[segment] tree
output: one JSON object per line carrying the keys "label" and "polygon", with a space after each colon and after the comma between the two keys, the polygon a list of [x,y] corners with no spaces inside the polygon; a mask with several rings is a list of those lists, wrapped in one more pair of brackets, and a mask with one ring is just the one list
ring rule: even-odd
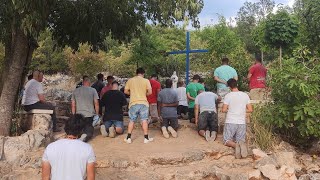
{"label": "tree", "polygon": [[270,15],[266,21],[265,28],[265,39],[268,44],[273,47],[279,48],[280,58],[279,56],[280,66],[282,66],[282,49],[288,46],[292,43],[293,43],[298,34],[298,25],[296,21],[294,21],[288,12],[284,10],[279,10],[276,14],[272,15]]}
{"label": "tree", "polygon": [[164,25],[171,25],[178,21],[183,21],[186,17],[191,20],[193,26],[198,27],[199,23],[197,16],[200,12],[203,6],[203,0],[179,0],[175,1],[167,0],[156,1],[142,0],[113,1],[107,0],[75,0],[71,1],[51,0],[38,0],[34,1],[16,0],[2,0],[0,7],[0,40],[5,44],[5,66],[8,67],[2,74],[1,85],[0,110],[1,114],[0,121],[0,135],[9,135],[9,131],[14,107],[14,103],[23,74],[27,70],[23,67],[28,67],[33,53],[37,46],[37,39],[41,31],[47,28],[51,31],[54,39],[63,47],[68,44],[74,49],[78,49],[80,43],[89,43],[95,52],[103,43],[105,37],[111,33],[112,38],[124,41],[129,41],[135,36],[139,35],[147,20]]}

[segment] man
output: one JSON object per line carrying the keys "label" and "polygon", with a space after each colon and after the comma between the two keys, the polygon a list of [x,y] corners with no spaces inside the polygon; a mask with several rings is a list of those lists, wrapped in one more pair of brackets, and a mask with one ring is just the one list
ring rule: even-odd
{"label": "man", "polygon": [[253,110],[251,103],[250,105],[250,100],[249,96],[245,93],[238,90],[237,85],[237,81],[234,79],[230,79],[227,83],[231,91],[230,93],[225,96],[224,103],[222,108],[222,112],[226,113],[226,118],[223,135],[224,143],[227,146],[235,148],[235,155],[238,159],[242,157],[244,158],[248,155],[246,143],[245,144],[246,138],[246,113],[251,113]]}
{"label": "man", "polygon": [[218,67],[214,72],[214,80],[217,81],[217,94],[223,98],[226,97],[224,96],[230,92],[230,90],[227,86],[227,81],[232,78],[236,80],[238,80],[238,76],[236,70],[227,64],[229,64],[229,59],[227,58],[223,58],[222,61],[222,66]]}
{"label": "man", "polygon": [[81,132],[82,126],[81,121],[82,122],[84,118],[82,115],[76,114],[66,122],[65,131],[67,135],[65,139],[61,139],[48,145],[46,149],[42,158],[42,180],[69,180],[73,179],[82,180],[86,179],[89,180],[95,180],[95,155],[92,148],[89,144],[83,142],[77,139]]}
{"label": "man", "polygon": [[253,100],[261,100],[265,99],[266,91],[265,92],[266,84],[266,78],[267,72],[266,68],[262,65],[262,61],[260,57],[257,57],[255,61],[255,64],[250,67],[249,72],[247,78],[248,78],[250,82],[249,85],[250,89],[250,93],[249,95],[252,101]]}
{"label": "man", "polygon": [[[215,94],[216,93],[209,92],[205,92],[202,90],[200,90],[198,95],[195,100],[195,120],[196,124],[198,127],[198,131],[199,135],[205,138],[208,142],[212,140],[213,141],[216,139],[218,128],[217,111],[216,104],[218,100],[222,99]],[[200,118],[199,115],[199,110],[200,112]]]}
{"label": "man", "polygon": [[107,92],[112,89],[112,82],[116,79],[112,76],[107,76],[107,85],[101,90],[100,97],[104,97],[102,96]]}
{"label": "man", "polygon": [[123,115],[123,109],[122,107],[126,105],[127,101],[124,94],[120,91],[119,90],[119,83],[115,80],[112,84],[112,89],[106,93],[104,95],[101,100],[101,104],[105,107],[105,112],[103,117],[104,125],[101,125],[101,126],[100,130],[102,135],[106,137],[107,136],[114,138],[116,134],[121,134],[124,132]]}
{"label": "man", "polygon": [[188,111],[188,102],[186,92],[185,83],[182,81],[180,81],[177,83],[178,87],[176,90],[178,97],[179,104],[177,108],[177,113],[179,117],[177,118],[185,117],[187,115]]}
{"label": "man", "polygon": [[46,101],[44,94],[43,88],[41,83],[43,80],[43,73],[38,71],[34,71],[33,74],[33,79],[30,80],[26,83],[24,93],[23,91],[22,104],[25,111],[30,111],[34,109],[42,109],[53,110],[53,114],[51,115],[53,124],[53,129],[54,133],[59,131],[56,126],[56,114],[55,107],[51,104],[47,102]]}
{"label": "man", "polygon": [[153,74],[149,80],[152,88],[152,94],[148,96],[147,95],[147,99],[149,103],[149,110],[151,118],[150,119],[150,123],[157,122],[159,119],[158,111],[157,106],[157,98],[159,93],[161,89],[161,84],[156,80],[158,80],[158,76],[155,74]]}
{"label": "man", "polygon": [[189,110],[188,115],[189,113],[189,119],[191,123],[195,123],[194,108],[195,103],[195,99],[197,95],[199,90],[205,90],[202,84],[199,83],[200,79],[201,79],[199,75],[194,75],[193,77],[193,81],[190,83],[188,85],[186,89],[187,97],[189,101],[189,107],[188,105]]}
{"label": "man", "polygon": [[128,127],[128,134],[124,141],[127,143],[132,143],[131,135],[134,127],[135,122],[138,118],[139,116],[142,126],[142,127],[144,134],[144,143],[148,143],[154,140],[152,139],[154,138],[150,138],[148,134],[148,123],[149,107],[148,109],[149,104],[146,97],[152,94],[152,89],[149,80],[145,79],[144,76],[145,72],[143,68],[138,68],[136,71],[136,76],[128,80],[125,87],[125,94],[130,95],[129,110],[129,115],[130,121]]}
{"label": "man", "polygon": [[165,83],[166,88],[162,90],[159,94],[158,99],[158,108],[159,114],[161,114],[162,125],[161,129],[164,137],[169,139],[169,135],[168,130],[175,139],[177,136],[178,123],[177,112],[177,107],[179,103],[178,96],[175,90],[173,89],[172,88],[172,84],[173,84],[171,79],[167,79]]}
{"label": "man", "polygon": [[91,87],[95,89],[96,89],[96,90],[98,94],[99,96],[101,92],[101,91],[105,86],[104,81],[103,83],[104,79],[104,75],[100,73],[97,75],[97,80]]}
{"label": "man", "polygon": [[83,133],[79,139],[85,142],[92,138],[94,130],[93,124],[93,120],[99,118],[98,113],[99,115],[99,98],[97,92],[94,88],[90,87],[90,80],[88,76],[84,76],[83,79],[82,86],[80,87],[75,89],[72,95],[72,114],[80,114],[84,116],[85,117],[83,120],[85,125],[83,131]]}

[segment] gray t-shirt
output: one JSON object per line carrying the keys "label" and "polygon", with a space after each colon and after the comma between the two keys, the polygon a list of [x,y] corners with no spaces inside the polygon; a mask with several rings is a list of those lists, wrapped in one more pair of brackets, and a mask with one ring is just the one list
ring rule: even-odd
{"label": "gray t-shirt", "polygon": [[36,103],[40,101],[38,95],[40,94],[44,94],[43,88],[41,83],[34,79],[31,79],[26,83],[24,92],[23,93],[22,101],[22,105],[31,105]]}
{"label": "gray t-shirt", "polygon": [[76,112],[77,114],[81,114],[85,117],[92,117],[96,114],[95,111],[94,104],[94,100],[98,100],[99,98],[97,92],[94,88],[91,87],[81,86],[74,91],[72,95],[72,101],[73,99],[76,103]]}
{"label": "gray t-shirt", "polygon": [[212,111],[216,112],[216,102],[218,98],[218,97],[215,93],[211,92],[203,92],[197,96],[195,100],[195,104],[200,106],[200,113],[204,112],[205,111]]}
{"label": "gray t-shirt", "polygon": [[[158,95],[158,102],[164,103],[167,104],[177,103],[179,100],[178,101],[178,96],[175,90],[171,88],[166,88],[162,90],[161,90]],[[177,116],[177,107],[163,107],[161,110],[161,116],[164,118],[176,118]]]}
{"label": "gray t-shirt", "polygon": [[94,152],[92,146],[79,140],[67,139],[62,139],[48,145],[42,157],[42,161],[49,162],[51,169],[51,180],[82,180],[86,179],[86,172],[87,164],[94,163],[96,160]]}

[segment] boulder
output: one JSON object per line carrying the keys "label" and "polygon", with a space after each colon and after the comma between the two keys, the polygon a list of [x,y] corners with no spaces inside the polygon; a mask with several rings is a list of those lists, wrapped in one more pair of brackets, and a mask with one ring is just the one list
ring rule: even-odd
{"label": "boulder", "polygon": [[319,180],[320,178],[320,174],[318,173],[314,173],[316,174],[305,174],[299,177],[299,180]]}
{"label": "boulder", "polygon": [[272,164],[269,164],[259,167],[259,169],[263,175],[267,178],[271,180],[279,180],[281,176],[281,174],[280,170],[277,170],[276,166]]}
{"label": "boulder", "polygon": [[248,171],[248,176],[249,180],[257,180],[261,179],[261,171],[257,169],[253,170],[249,172]]}
{"label": "boulder", "polygon": [[23,130],[25,131],[32,130],[43,130],[52,131],[53,126],[52,124],[51,115],[49,114],[28,114],[27,118],[23,118],[21,121],[21,125]]}
{"label": "boulder", "polygon": [[273,166],[278,167],[278,163],[277,162],[274,158],[268,156],[263,158],[262,158],[257,161],[255,161],[255,163],[254,167],[257,169],[259,169],[259,167],[267,165],[275,165]]}
{"label": "boulder", "polygon": [[296,161],[294,154],[294,152],[276,152],[274,156],[279,166],[281,166],[285,165],[289,167],[293,167],[296,171],[301,171],[301,167]]}
{"label": "boulder", "polygon": [[253,149],[252,151],[254,160],[257,160],[265,157],[269,157],[268,156],[266,153],[259,149]]}

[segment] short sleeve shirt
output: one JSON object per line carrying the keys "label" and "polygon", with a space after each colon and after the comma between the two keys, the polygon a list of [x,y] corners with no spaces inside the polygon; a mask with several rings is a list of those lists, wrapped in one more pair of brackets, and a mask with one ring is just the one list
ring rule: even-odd
{"label": "short sleeve shirt", "polygon": [[196,105],[199,105],[200,109],[200,113],[204,112],[205,111],[212,111],[217,112],[216,109],[216,102],[218,98],[218,97],[215,93],[211,92],[203,92],[196,97],[195,102]]}
{"label": "short sleeve shirt", "polygon": [[22,101],[22,105],[31,105],[36,103],[40,101],[38,95],[44,93],[43,88],[41,83],[33,79],[32,79],[26,83],[24,92],[23,93]]}
{"label": "short sleeve shirt", "polygon": [[[203,91],[205,90],[203,85],[199,83],[190,82],[192,83],[189,83],[187,87],[186,88],[186,93],[189,93],[191,97],[196,98],[197,95],[199,90],[203,90]],[[194,100],[189,100],[189,108],[194,108],[195,102],[194,104]]]}
{"label": "short sleeve shirt", "polygon": [[72,95],[72,100],[75,101],[76,105],[76,113],[81,114],[85,117],[93,117],[96,113],[94,105],[94,101],[99,99],[97,92],[94,88],[90,87],[82,86],[80,87],[75,89],[75,90]]}
{"label": "short sleeve shirt", "polygon": [[238,92],[231,92],[226,95],[224,99],[224,104],[228,105],[228,111],[226,115],[226,122],[224,123],[237,124],[246,124],[246,105],[250,103],[250,99],[248,95],[245,93],[240,91]]}
{"label": "short sleeve shirt", "polygon": [[[158,96],[158,100],[160,103],[169,104],[178,103],[178,96],[175,90],[171,88],[166,88],[161,91],[160,92]],[[176,118],[177,116],[177,108],[175,107],[163,107],[161,110],[161,116],[164,118]]]}
{"label": "short sleeve shirt", "polygon": [[111,90],[106,93],[103,96],[101,100],[101,104],[105,107],[105,111],[103,120],[106,121],[114,120],[119,121],[123,121],[123,112],[122,107],[127,104],[127,101],[125,97],[124,93],[118,90]]}
{"label": "short sleeve shirt", "polygon": [[125,90],[129,90],[130,94],[130,97],[129,108],[134,105],[139,104],[146,105],[148,108],[149,106],[149,105],[146,94],[148,89],[151,89],[151,85],[149,81],[149,80],[139,76],[135,76],[127,81],[125,88]]}
{"label": "short sleeve shirt", "polygon": [[250,78],[250,85],[249,83],[250,89],[261,88],[265,88],[266,86],[266,79],[267,71],[265,67],[262,64],[258,63],[260,64],[256,64],[250,67],[249,72],[249,73],[253,75]]}
{"label": "short sleeve shirt", "polygon": [[48,145],[42,157],[42,161],[49,162],[51,169],[51,180],[82,180],[86,179],[86,170],[87,164],[94,163],[96,160],[94,152],[90,145],[79,140],[62,139]]}
{"label": "short sleeve shirt", "polygon": [[[214,71],[214,76],[217,77],[222,80],[226,82],[230,79],[238,76],[236,70],[230,66],[228,65],[223,65],[219,67]],[[217,83],[217,88],[218,90],[223,89],[229,88],[224,84],[222,83]]]}
{"label": "short sleeve shirt", "polygon": [[161,90],[161,85],[158,81],[151,79],[149,80],[152,88],[152,94],[148,96],[147,97],[148,101],[150,104],[153,103],[157,103],[157,94],[158,96],[157,92],[160,88]]}

